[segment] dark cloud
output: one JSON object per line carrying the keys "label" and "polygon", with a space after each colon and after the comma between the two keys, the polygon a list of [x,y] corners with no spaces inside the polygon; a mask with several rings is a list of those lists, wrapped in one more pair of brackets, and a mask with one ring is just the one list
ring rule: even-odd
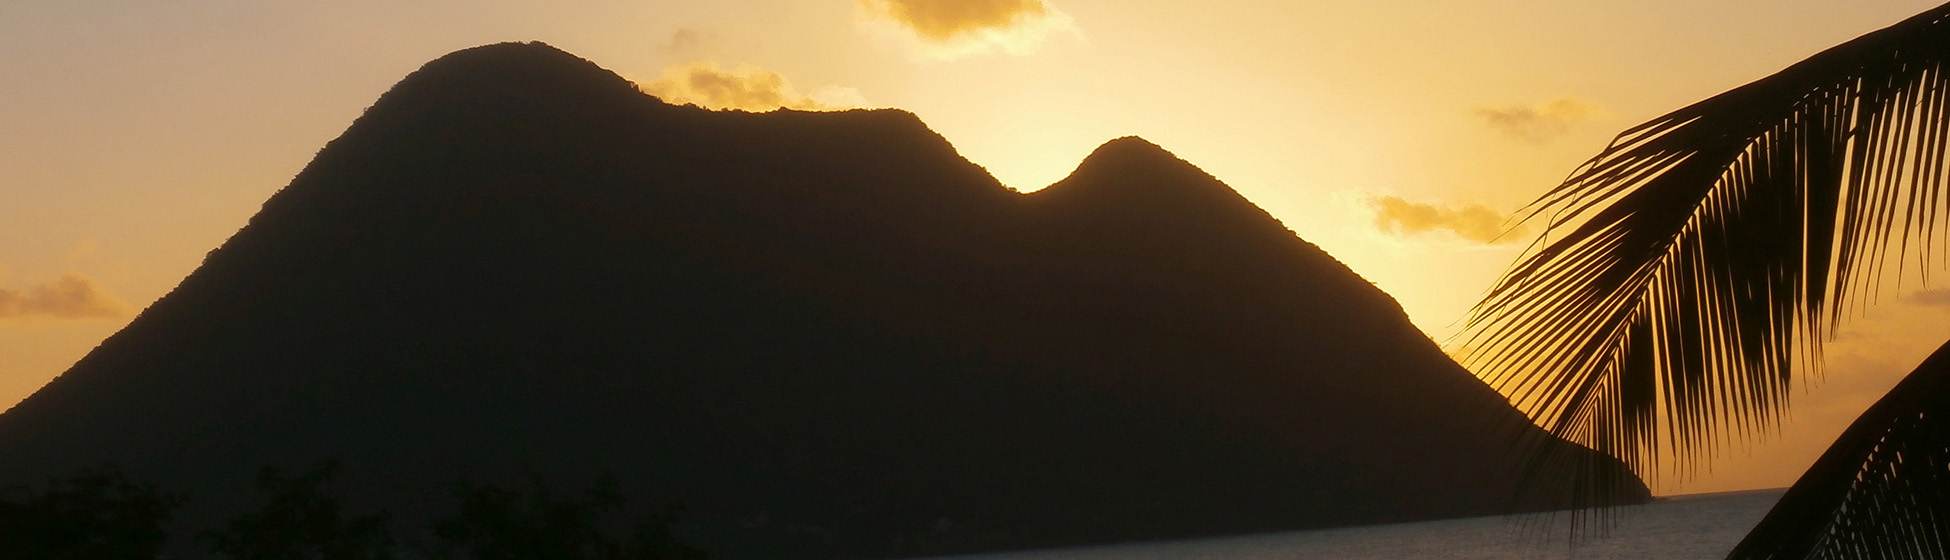
{"label": "dark cloud", "polygon": [[1499,109],[1479,108],[1475,113],[1493,128],[1509,136],[1537,144],[1547,143],[1568,132],[1574,125],[1591,117],[1596,111],[1591,105],[1569,98],[1553,101],[1536,107],[1514,106]]}
{"label": "dark cloud", "polygon": [[90,278],[80,274],[70,273],[54,281],[22,290],[0,289],[0,319],[31,318],[75,319],[116,317],[126,313],[127,306]]}
{"label": "dark cloud", "polygon": [[1506,219],[1503,215],[1480,204],[1452,207],[1410,201],[1394,196],[1384,196],[1368,201],[1375,212],[1375,226],[1382,231],[1392,234],[1414,234],[1437,230],[1447,230],[1464,239],[1480,243],[1507,243],[1527,240],[1527,228],[1519,227],[1506,233],[1503,225]]}
{"label": "dark cloud", "polygon": [[714,109],[735,109],[751,111],[767,111],[783,108],[807,110],[834,110],[858,107],[864,104],[857,91],[850,88],[834,87],[818,88],[809,93],[801,93],[780,74],[749,65],[742,65],[734,69],[726,69],[713,62],[693,62],[666,68],[659,79],[640,85],[644,91],[673,104],[691,104]]}

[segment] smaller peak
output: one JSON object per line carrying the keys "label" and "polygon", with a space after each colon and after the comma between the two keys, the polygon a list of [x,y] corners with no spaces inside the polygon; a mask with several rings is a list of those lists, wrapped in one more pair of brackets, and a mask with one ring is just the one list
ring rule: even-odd
{"label": "smaller peak", "polygon": [[1079,169],[1091,166],[1091,162],[1099,160],[1114,161],[1118,165],[1129,165],[1133,162],[1154,161],[1161,163],[1175,163],[1179,165],[1190,166],[1190,164],[1158,145],[1138,136],[1133,135],[1116,138],[1106,142],[1097,148],[1080,164]]}
{"label": "smaller peak", "polygon": [[1217,180],[1196,166],[1158,145],[1138,136],[1123,136],[1106,142],[1097,148],[1081,162],[1071,176],[1090,178],[1108,175],[1125,183],[1134,175],[1148,175],[1162,177],[1175,177],[1178,182],[1201,183],[1217,183]]}
{"label": "smaller peak", "polygon": [[1031,195],[1049,204],[1075,212],[1118,214],[1148,224],[1203,222],[1208,223],[1253,223],[1270,224],[1270,231],[1291,235],[1270,216],[1221,181],[1156,144],[1136,136],[1126,136],[1106,142],[1086,157],[1068,177]]}
{"label": "smaller peak", "polygon": [[1096,149],[1092,154],[1111,152],[1142,152],[1159,153],[1170,155],[1165,149],[1139,136],[1131,135],[1109,140]]}
{"label": "smaller peak", "polygon": [[[1219,190],[1231,195],[1231,189],[1207,173],[1160,146],[1138,136],[1124,136],[1105,142],[1084,158],[1070,176],[1051,189],[1064,184],[1072,184],[1074,188],[1097,184],[1124,184],[1119,190],[1135,188],[1147,190],[1161,188],[1169,190]],[[1087,186],[1084,190],[1096,190]]]}

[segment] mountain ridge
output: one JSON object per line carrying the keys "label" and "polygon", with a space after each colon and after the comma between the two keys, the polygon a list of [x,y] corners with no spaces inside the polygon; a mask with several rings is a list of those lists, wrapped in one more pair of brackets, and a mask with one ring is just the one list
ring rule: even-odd
{"label": "mountain ridge", "polygon": [[1521,421],[1504,401],[1440,353],[1385,294],[1197,167],[1140,138],[1111,140],[1049,190],[1013,193],[906,111],[737,113],[664,105],[591,63],[538,43],[460,50],[403,79],[170,294],[0,421],[0,482],[28,480],[105,460],[198,495],[186,518],[212,518],[241,502],[255,467],[341,458],[351,504],[386,508],[410,519],[455,472],[498,482],[533,472],[579,480],[606,470],[623,478],[640,504],[682,503],[695,515],[687,534],[722,557],[881,557],[1235,533],[1538,509],[1558,502],[1513,502],[1516,460],[1498,455],[1494,430],[1454,418]]}

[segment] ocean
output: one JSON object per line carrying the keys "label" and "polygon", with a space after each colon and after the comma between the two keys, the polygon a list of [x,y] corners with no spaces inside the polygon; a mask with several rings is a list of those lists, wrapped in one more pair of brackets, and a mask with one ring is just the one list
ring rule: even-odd
{"label": "ocean", "polygon": [[1784,493],[1782,489],[1659,498],[1649,504],[1614,510],[1614,522],[1601,534],[1583,535],[1573,543],[1567,529],[1567,514],[1501,516],[1213,538],[944,557],[930,560],[1290,560],[1295,558],[1358,560],[1495,560],[1722,559]]}

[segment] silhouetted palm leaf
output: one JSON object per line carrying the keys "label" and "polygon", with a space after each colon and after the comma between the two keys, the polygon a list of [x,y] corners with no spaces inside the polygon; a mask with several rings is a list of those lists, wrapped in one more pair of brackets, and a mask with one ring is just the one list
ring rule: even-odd
{"label": "silhouetted palm leaf", "polygon": [[1855,421],[1730,555],[1730,559],[1751,560],[1869,558],[1914,559],[1950,557],[1950,343],[1945,345]]}
{"label": "silhouetted palm leaf", "polygon": [[[1472,314],[1467,362],[1551,432],[1621,458],[1642,474],[1654,474],[1662,448],[1688,462],[1725,441],[1771,430],[1785,406],[1796,369],[1817,370],[1824,334],[1851,305],[1862,302],[1904,258],[1924,259],[1940,250],[1944,229],[1936,218],[1946,212],[1945,148],[1950,142],[1950,4],[1816,55],[1776,74],[1631,128],[1529,208],[1563,236],[1540,246],[1510,270]],[[1592,488],[1601,502],[1610,489]]]}

